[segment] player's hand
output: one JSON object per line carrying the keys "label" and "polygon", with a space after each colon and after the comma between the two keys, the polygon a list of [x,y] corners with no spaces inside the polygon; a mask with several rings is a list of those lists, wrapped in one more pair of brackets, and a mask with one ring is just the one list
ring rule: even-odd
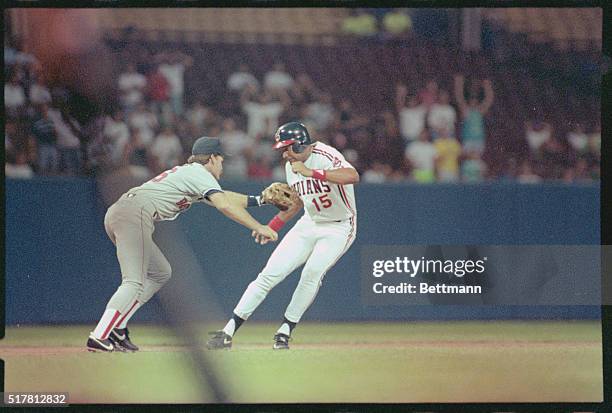
{"label": "player's hand", "polygon": [[252,231],[252,235],[256,242],[263,245],[271,241],[276,241],[278,238],[278,234],[267,225],[262,225],[257,229]]}
{"label": "player's hand", "polygon": [[306,177],[311,177],[313,173],[313,171],[305,166],[303,162],[299,161],[292,161],[291,164],[292,171]]}

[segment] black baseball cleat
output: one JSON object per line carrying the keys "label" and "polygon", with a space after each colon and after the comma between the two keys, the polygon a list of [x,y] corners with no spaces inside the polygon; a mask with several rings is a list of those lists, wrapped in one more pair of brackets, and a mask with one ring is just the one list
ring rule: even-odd
{"label": "black baseball cleat", "polygon": [[232,336],[228,335],[222,330],[216,331],[208,333],[213,336],[207,341],[207,347],[209,350],[218,349],[230,349],[232,346]]}
{"label": "black baseball cleat", "polygon": [[111,331],[109,338],[115,346],[116,350],[121,351],[127,351],[134,352],[139,350],[139,347],[132,343],[129,337],[129,332],[127,328],[119,329],[116,328]]}
{"label": "black baseball cleat", "polygon": [[290,337],[288,335],[280,333],[277,333],[274,337],[274,342],[273,349],[276,350],[289,349],[289,345],[288,342],[290,341]]}
{"label": "black baseball cleat", "polygon": [[112,342],[108,339],[99,339],[90,334],[87,343],[87,350],[91,352],[114,352],[115,348]]}

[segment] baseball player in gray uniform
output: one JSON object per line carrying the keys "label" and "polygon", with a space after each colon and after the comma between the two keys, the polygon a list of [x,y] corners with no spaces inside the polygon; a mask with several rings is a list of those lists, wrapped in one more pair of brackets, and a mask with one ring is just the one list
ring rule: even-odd
{"label": "baseball player in gray uniform", "polygon": [[246,211],[245,207],[262,205],[258,198],[222,190],[218,182],[221,175],[224,156],[218,138],[201,137],[193,144],[192,153],[186,164],[168,170],[138,187],[132,188],[108,209],[104,222],[107,234],[116,247],[122,276],[122,283],[110,299],[98,324],[90,334],[87,343],[88,350],[106,352],[115,351],[137,351],[138,347],[131,342],[126,324],[134,313],[154,295],[171,277],[171,266],[152,238],[155,221],[176,219],[180,213],[186,210],[195,202],[204,202],[215,207],[229,218],[245,226],[267,241],[277,241],[277,233],[267,225],[260,224]]}

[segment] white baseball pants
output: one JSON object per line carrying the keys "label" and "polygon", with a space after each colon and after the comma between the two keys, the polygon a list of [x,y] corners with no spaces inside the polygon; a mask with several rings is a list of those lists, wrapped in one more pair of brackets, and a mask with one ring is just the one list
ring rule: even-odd
{"label": "white baseball pants", "polygon": [[307,215],[303,215],[293,227],[280,242],[271,255],[266,265],[255,280],[248,286],[234,310],[235,314],[244,319],[248,319],[265,298],[271,289],[283,280],[298,267],[305,263],[300,279],[285,313],[285,319],[297,323],[311,304],[316,296],[326,273],[351,246],[356,236],[356,217],[338,222],[315,223]]}

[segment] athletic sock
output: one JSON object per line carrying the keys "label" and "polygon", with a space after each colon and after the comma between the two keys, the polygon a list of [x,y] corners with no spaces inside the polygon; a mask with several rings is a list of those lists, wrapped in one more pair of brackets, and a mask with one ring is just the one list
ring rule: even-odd
{"label": "athletic sock", "polygon": [[235,333],[245,320],[241,318],[234,314],[233,314],[232,318],[231,318],[223,329],[223,331],[227,334],[231,336],[233,336]]}
{"label": "athletic sock", "polygon": [[121,314],[118,310],[112,309],[106,309],[96,327],[92,333],[95,338],[103,340],[103,339],[107,339],[110,332],[117,322]]}
{"label": "athletic sock", "polygon": [[277,333],[282,334],[286,334],[284,335],[290,336],[297,323],[292,322],[284,318],[282,323],[278,330],[277,329]]}

